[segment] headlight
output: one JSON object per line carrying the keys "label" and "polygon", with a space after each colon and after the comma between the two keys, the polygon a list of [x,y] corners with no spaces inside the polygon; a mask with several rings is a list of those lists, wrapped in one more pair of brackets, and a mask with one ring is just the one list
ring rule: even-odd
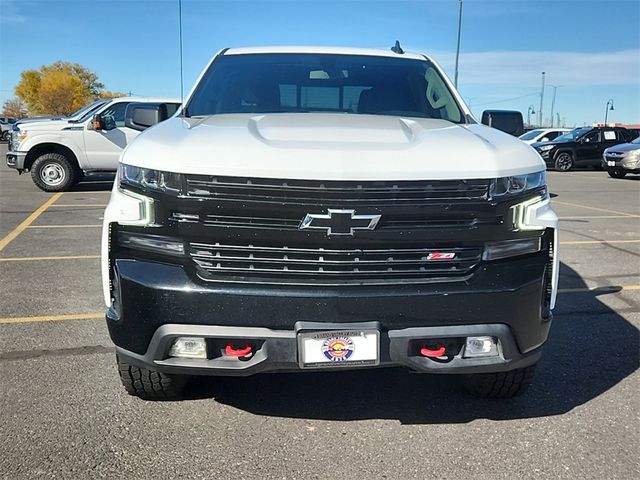
{"label": "headlight", "polygon": [[182,186],[182,175],[180,174],[149,169],[124,164],[120,164],[118,178],[121,187],[131,186],[137,188],[162,192],[179,193]]}
{"label": "headlight", "polygon": [[508,177],[504,177],[496,179],[492,182],[491,195],[493,197],[499,197],[511,194],[518,194],[537,189],[546,187],[546,171],[540,171],[534,173]]}
{"label": "headlight", "polygon": [[15,133],[17,133],[17,138],[19,143],[21,143],[25,141],[27,139],[28,133],[26,130],[19,130]]}
{"label": "headlight", "polygon": [[640,149],[638,149],[627,153],[625,157],[625,160],[636,161],[640,160]]}
{"label": "headlight", "polygon": [[537,150],[542,152],[552,150],[550,149],[554,148],[554,145],[545,145],[537,147]]}

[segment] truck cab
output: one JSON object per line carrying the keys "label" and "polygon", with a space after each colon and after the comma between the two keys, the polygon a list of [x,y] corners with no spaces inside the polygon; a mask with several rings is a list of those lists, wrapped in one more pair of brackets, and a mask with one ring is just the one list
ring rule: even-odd
{"label": "truck cab", "polygon": [[65,191],[83,178],[86,173],[95,172],[113,172],[117,169],[118,159],[122,151],[140,132],[135,129],[125,126],[125,113],[128,106],[133,103],[166,105],[166,109],[171,115],[179,109],[180,101],[175,99],[122,97],[123,98],[97,100],[70,116],[43,120],[35,119],[31,121],[27,119],[17,122],[14,126],[10,135],[8,152],[6,158],[7,165],[20,173],[31,172],[32,178],[36,186],[45,191]]}

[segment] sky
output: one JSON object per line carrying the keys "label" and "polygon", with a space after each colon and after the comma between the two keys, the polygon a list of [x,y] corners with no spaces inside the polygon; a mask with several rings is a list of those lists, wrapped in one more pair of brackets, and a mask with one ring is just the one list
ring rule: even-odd
{"label": "sky", "polygon": [[[609,122],[640,123],[640,0],[505,0],[501,1],[463,0],[459,90],[476,117],[487,108],[516,109],[524,113],[526,123],[529,108],[539,112],[542,71],[547,72],[542,116],[548,126],[555,84],[555,112],[560,114],[561,122],[570,127],[604,121],[607,100],[613,99],[615,110],[609,112]],[[107,89],[147,96],[180,96],[180,71],[178,21],[178,0],[0,0],[0,103],[11,97],[21,72],[60,60],[77,62],[96,72]],[[182,0],[184,91],[186,95],[213,54],[224,47],[265,45],[319,45],[388,48],[398,39],[405,50],[428,53],[453,79],[458,19],[458,0],[373,1],[361,0],[326,1],[322,0]]]}

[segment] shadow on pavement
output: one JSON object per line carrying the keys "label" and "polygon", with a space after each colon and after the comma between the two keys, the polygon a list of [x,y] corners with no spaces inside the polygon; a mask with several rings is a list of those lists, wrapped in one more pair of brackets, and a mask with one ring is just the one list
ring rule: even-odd
{"label": "shadow on pavement", "polygon": [[115,174],[111,173],[100,173],[98,174],[89,174],[79,183],[68,190],[71,192],[80,192],[103,191],[110,191],[113,186],[113,182],[115,178]]}
{"label": "shadow on pavement", "polygon": [[[599,295],[610,294],[613,290],[601,290],[560,295],[550,336],[537,371],[533,386],[523,396],[508,400],[488,400],[471,397],[463,391],[456,376],[445,376],[412,374],[403,369],[388,369],[298,374],[265,374],[244,378],[223,377],[213,378],[204,377],[192,385],[190,398],[213,398],[217,401],[259,415],[344,421],[367,419],[394,419],[406,424],[466,423],[481,418],[503,420],[560,415],[586,403],[610,389],[639,368],[639,331],[615,311],[598,300]],[[572,289],[586,286],[575,271],[563,264],[562,271]]]}

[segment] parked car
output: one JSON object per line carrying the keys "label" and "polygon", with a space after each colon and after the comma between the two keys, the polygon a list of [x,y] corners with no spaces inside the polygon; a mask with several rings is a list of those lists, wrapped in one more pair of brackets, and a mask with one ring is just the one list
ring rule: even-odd
{"label": "parked car", "polygon": [[528,144],[548,142],[553,141],[559,136],[565,134],[572,130],[565,128],[549,128],[547,129],[537,129],[531,130],[519,136],[520,140],[521,140]]}
{"label": "parked car", "polygon": [[[130,394],[151,399],[177,397],[191,375],[245,375],[278,371],[298,372],[400,365],[417,372],[461,374],[472,393],[490,397],[510,397],[526,390],[548,335],[557,291],[558,269],[557,217],[550,206],[545,167],[538,154],[515,137],[478,123],[439,66],[426,55],[392,51],[339,48],[282,47],[226,49],[214,56],[179,114],[142,133],[123,153],[116,183],[104,215],[102,267],[107,326],[116,349],[121,382]],[[131,124],[153,124],[155,106],[130,106],[126,117]]]}
{"label": "parked car", "polygon": [[12,127],[16,120],[15,118],[9,117],[0,117],[0,141],[7,141]]}
{"label": "parked car", "polygon": [[640,136],[629,143],[617,145],[609,148],[604,151],[602,165],[607,171],[610,176],[614,178],[623,178],[629,173],[636,174],[640,174]]}
{"label": "parked car", "polygon": [[13,128],[6,157],[7,166],[16,170],[20,173],[30,172],[34,183],[43,191],[64,191],[82,179],[87,172],[113,171],[117,169],[118,158],[124,147],[138,135],[140,131],[125,126],[125,112],[128,105],[134,102],[163,105],[170,116],[181,106],[179,100],[124,97],[96,101],[68,117],[59,117],[55,119],[24,121],[17,122]]}
{"label": "parked car", "polygon": [[576,167],[592,167],[601,168],[601,160],[605,149],[612,146],[631,141],[634,137],[633,133],[623,127],[580,127],[558,137],[553,142],[537,143],[531,144],[541,156],[548,167],[561,171],[568,171]]}

